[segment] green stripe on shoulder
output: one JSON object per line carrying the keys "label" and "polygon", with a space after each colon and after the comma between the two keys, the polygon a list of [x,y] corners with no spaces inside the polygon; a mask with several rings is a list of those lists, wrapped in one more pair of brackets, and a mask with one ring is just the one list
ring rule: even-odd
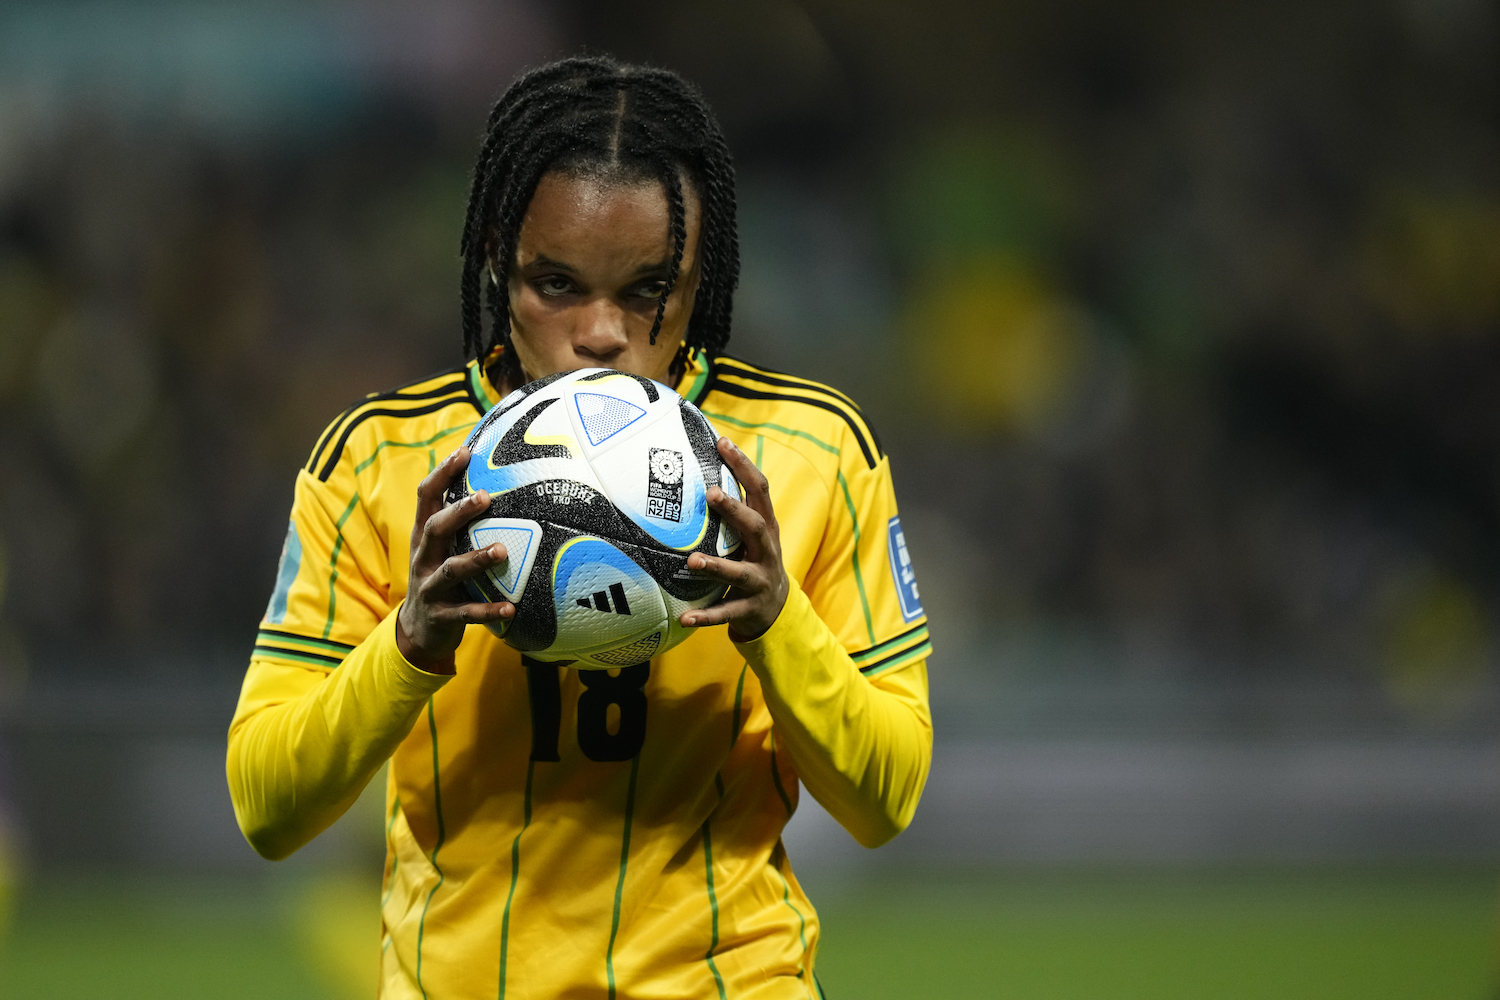
{"label": "green stripe on shoulder", "polygon": [[852,526],[854,543],[851,561],[857,589],[860,599],[868,636],[871,643],[875,642],[872,616],[859,559],[861,536],[857,509],[852,499],[847,482],[841,468],[837,473],[837,481],[843,493]]}
{"label": "green stripe on shoulder", "polygon": [[354,472],[359,475],[375,462],[381,451],[388,447],[395,448],[422,448],[431,446],[438,441],[455,434],[470,431],[478,421],[471,421],[442,431],[430,437],[417,441],[409,441],[383,440],[377,443],[369,455],[355,466]]}
{"label": "green stripe on shoulder", "polygon": [[797,438],[807,440],[823,450],[836,456],[841,454],[840,449],[809,433],[772,422],[748,422],[723,413],[704,410],[704,414],[712,420],[718,420],[743,429],[770,429]]}

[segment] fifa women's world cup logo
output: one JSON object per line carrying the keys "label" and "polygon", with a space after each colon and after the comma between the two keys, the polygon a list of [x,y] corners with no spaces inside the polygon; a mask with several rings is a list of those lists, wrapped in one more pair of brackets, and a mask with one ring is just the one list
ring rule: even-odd
{"label": "fifa women's world cup logo", "polygon": [[661,448],[650,448],[648,464],[649,479],[647,515],[677,522],[681,521],[684,461],[682,452]]}

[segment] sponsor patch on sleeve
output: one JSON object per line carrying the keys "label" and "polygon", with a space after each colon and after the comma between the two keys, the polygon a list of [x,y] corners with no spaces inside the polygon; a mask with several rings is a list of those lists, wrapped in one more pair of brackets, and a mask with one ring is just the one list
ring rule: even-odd
{"label": "sponsor patch on sleeve", "polygon": [[893,579],[895,583],[904,620],[910,622],[921,616],[923,612],[911,559],[906,545],[899,516],[891,518],[888,524],[888,550]]}
{"label": "sponsor patch on sleeve", "polygon": [[272,624],[282,624],[287,616],[287,603],[289,590],[298,573],[302,554],[300,539],[294,524],[289,522],[288,529],[280,559],[275,587],[267,607],[264,620]]}

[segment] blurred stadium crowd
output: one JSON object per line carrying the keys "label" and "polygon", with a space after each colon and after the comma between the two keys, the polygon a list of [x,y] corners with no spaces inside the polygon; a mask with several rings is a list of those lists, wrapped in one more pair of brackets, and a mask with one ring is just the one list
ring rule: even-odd
{"label": "blurred stadium crowd", "polygon": [[[731,353],[829,382],[860,400],[891,456],[908,539],[933,627],[937,761],[918,823],[881,857],[891,872],[940,860],[1492,859],[1500,836],[1500,21],[1487,0],[1253,0],[1237,5],[1172,1],[754,0],[718,4],[585,0],[130,0],[0,0],[0,933],[8,912],[16,827],[31,862],[263,873],[232,822],[223,780],[223,733],[275,569],[296,473],[325,424],[357,398],[446,367],[458,360],[458,239],[474,152],[488,106],[522,67],[585,49],[669,65],[700,84],[724,121],[738,163],[743,264]],[[297,943],[363,984],[380,829],[372,798],[282,870],[329,865],[340,879],[293,894]],[[786,837],[804,879],[847,863],[847,838],[808,801]],[[79,896],[106,942],[122,933],[104,894]],[[1493,933],[1475,889],[1475,940]],[[31,938],[44,973],[83,962],[51,959]],[[115,990],[117,953],[94,962]],[[70,915],[46,933],[72,941]]]}
{"label": "blurred stadium crowd", "polygon": [[1416,705],[1490,674],[1500,582],[1500,109],[1495,8],[1478,0],[1187,3],[757,2],[725,5],[447,1],[422,6],[391,1],[363,4],[13,3],[0,7],[0,499],[4,525],[0,652],[5,688],[74,673],[238,672],[271,581],[294,474],[323,424],[357,396],[438,369],[457,357],[456,243],[472,150],[487,104],[521,66],[586,46],[669,64],[701,83],[727,124],[740,167],[745,268],[734,352],[826,379],[860,398],[892,453],[922,582],[945,655],[980,661],[997,631],[1027,629],[1089,636],[1095,669],[1148,672],[1317,671],[1376,677]]}

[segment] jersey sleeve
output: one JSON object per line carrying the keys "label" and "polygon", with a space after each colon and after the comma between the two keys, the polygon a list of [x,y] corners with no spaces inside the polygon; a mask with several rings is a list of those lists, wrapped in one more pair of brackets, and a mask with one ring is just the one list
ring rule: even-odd
{"label": "jersey sleeve", "polygon": [[813,607],[838,638],[861,673],[870,679],[922,662],[931,652],[926,616],[922,606],[911,556],[902,530],[888,458],[882,456],[872,468],[852,442],[841,451],[823,540],[803,585]]}
{"label": "jersey sleeve", "polygon": [[450,678],[418,669],[403,658],[396,643],[396,607],[392,607],[388,547],[361,501],[349,460],[343,462],[326,483],[304,471],[298,474],[293,508],[274,590],[263,619],[229,733],[226,767],[233,806],[242,832],[259,853],[272,858],[285,857],[317,835],[344,812],[409,731],[429,698]]}
{"label": "jersey sleeve", "polygon": [[326,484],[304,470],[298,472],[291,516],[274,589],[258,632],[255,653],[257,658],[332,669],[388,615],[391,584],[388,548],[365,508],[351,473],[335,476]]}
{"label": "jersey sleeve", "polygon": [[930,767],[933,737],[925,661],[931,647],[896,508],[888,461],[883,456],[872,468],[853,447],[842,450],[822,543],[800,587],[793,579],[782,612],[765,634],[740,646],[759,678],[775,724],[776,740],[789,751],[797,776],[816,800],[864,846],[876,847],[903,831],[915,813]]}

